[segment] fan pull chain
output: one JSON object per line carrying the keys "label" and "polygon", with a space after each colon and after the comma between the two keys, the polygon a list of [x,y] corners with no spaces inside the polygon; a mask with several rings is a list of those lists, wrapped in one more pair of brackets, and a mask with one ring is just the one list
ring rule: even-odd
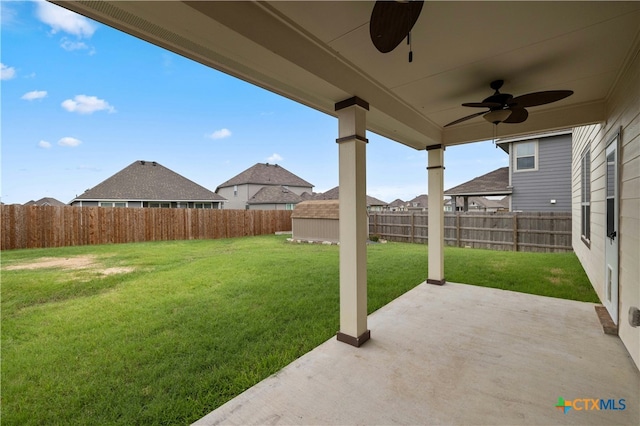
{"label": "fan pull chain", "polygon": [[408,62],[411,63],[413,60],[413,56],[411,38],[411,32],[409,32],[407,36],[407,43],[409,46]]}

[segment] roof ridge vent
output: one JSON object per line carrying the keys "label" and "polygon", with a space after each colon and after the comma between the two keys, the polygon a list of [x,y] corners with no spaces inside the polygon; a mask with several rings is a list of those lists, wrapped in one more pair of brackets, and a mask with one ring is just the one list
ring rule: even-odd
{"label": "roof ridge vent", "polygon": [[140,163],[141,165],[145,165],[146,162],[143,160],[141,160]]}

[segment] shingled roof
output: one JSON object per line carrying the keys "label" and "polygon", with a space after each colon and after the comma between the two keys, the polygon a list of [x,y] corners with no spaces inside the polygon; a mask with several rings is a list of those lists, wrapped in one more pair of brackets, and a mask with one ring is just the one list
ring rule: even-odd
{"label": "shingled roof", "polygon": [[410,200],[406,202],[406,207],[411,208],[428,208],[428,195],[426,194],[421,194]]}
{"label": "shingled roof", "polygon": [[24,204],[26,206],[65,206],[66,204],[54,198],[50,197],[45,197],[36,201],[32,200]]}
{"label": "shingled roof", "polygon": [[234,177],[219,185],[216,191],[221,188],[238,185],[249,184],[263,185],[311,187],[315,186],[276,164],[262,163],[257,163]]}
{"label": "shingled roof", "polygon": [[150,161],[137,161],[85,192],[74,200],[142,200],[165,201],[224,201],[225,198],[178,174],[156,162]]}
{"label": "shingled roof", "polygon": [[307,200],[296,205],[291,217],[293,219],[297,218],[314,219],[339,219],[339,200]]}
{"label": "shingled roof", "polygon": [[255,195],[248,200],[248,204],[296,204],[304,200],[302,197],[289,190],[283,186],[265,186],[258,191]]}
{"label": "shingled roof", "polygon": [[[339,186],[337,186],[323,193],[314,194],[313,199],[316,200],[339,200]],[[389,204],[372,196],[366,195],[367,202],[367,206],[384,206]]]}
{"label": "shingled roof", "polygon": [[503,167],[486,174],[475,178],[452,188],[444,192],[445,195],[468,196],[476,196],[507,195],[512,193],[512,188],[509,187],[509,167]]}

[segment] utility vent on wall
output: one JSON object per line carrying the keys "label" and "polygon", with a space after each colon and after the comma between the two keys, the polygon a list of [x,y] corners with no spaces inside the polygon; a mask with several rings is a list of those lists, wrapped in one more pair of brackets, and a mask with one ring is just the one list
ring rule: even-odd
{"label": "utility vent on wall", "polygon": [[629,322],[632,327],[636,327],[640,326],[640,310],[636,307],[630,307],[629,312]]}

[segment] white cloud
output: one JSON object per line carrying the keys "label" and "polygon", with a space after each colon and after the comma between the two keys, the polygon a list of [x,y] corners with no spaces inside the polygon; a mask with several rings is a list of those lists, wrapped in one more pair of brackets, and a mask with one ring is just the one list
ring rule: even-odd
{"label": "white cloud", "polygon": [[61,106],[69,112],[77,112],[81,114],[90,114],[97,111],[105,110],[111,113],[116,112],[115,108],[106,101],[93,96],[77,95],[73,99],[68,99],[62,102]]}
{"label": "white cloud", "polygon": [[221,139],[231,137],[232,133],[229,129],[225,128],[222,129],[218,130],[217,130],[210,134],[208,137],[215,140],[216,139]]}
{"label": "white cloud", "polygon": [[275,153],[267,158],[267,162],[272,163],[276,163],[280,161],[283,161],[283,157],[276,153]]}
{"label": "white cloud", "polygon": [[63,137],[58,141],[58,145],[68,147],[75,147],[79,146],[82,142],[79,140],[75,138],[71,137]]}
{"label": "white cloud", "polygon": [[84,50],[89,49],[89,46],[85,43],[86,42],[69,40],[69,39],[65,37],[61,39],[60,46],[65,50],[69,51],[80,50]]}
{"label": "white cloud", "polygon": [[35,90],[37,91],[33,91],[25,93],[21,98],[21,99],[30,101],[45,98],[47,95],[47,91],[39,91]]}
{"label": "white cloud", "polygon": [[41,148],[48,149],[52,146],[50,142],[43,140],[41,140],[38,144],[39,147]]}
{"label": "white cloud", "polygon": [[2,63],[0,63],[0,80],[8,80],[14,78],[16,74],[15,68],[11,67],[8,66]]}
{"label": "white cloud", "polygon": [[68,10],[45,1],[37,1],[36,16],[43,22],[51,27],[52,33],[56,33],[60,31],[73,35],[79,38],[90,38],[96,30],[97,26],[93,22],[82,16]]}

